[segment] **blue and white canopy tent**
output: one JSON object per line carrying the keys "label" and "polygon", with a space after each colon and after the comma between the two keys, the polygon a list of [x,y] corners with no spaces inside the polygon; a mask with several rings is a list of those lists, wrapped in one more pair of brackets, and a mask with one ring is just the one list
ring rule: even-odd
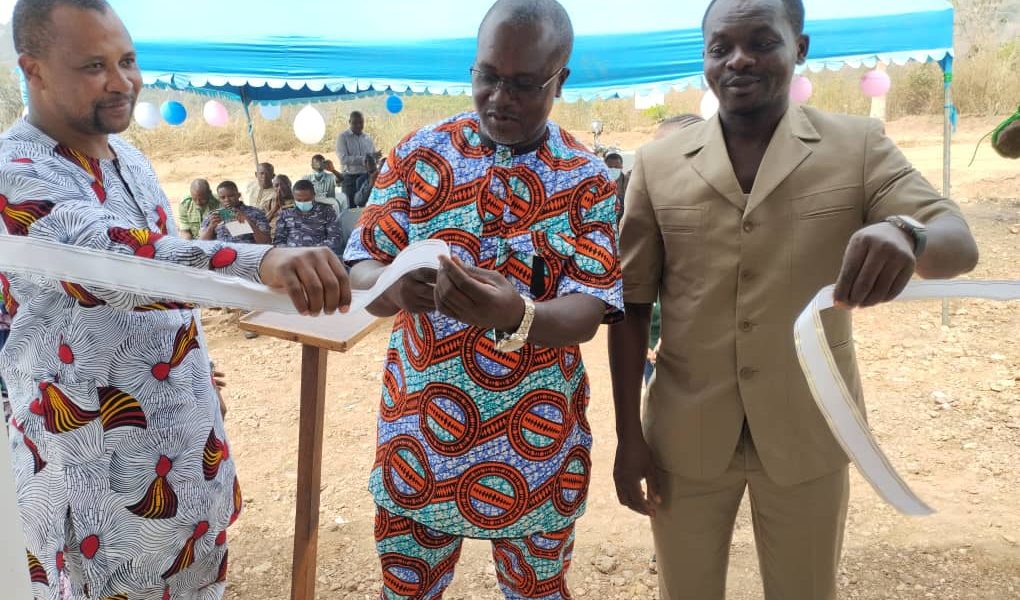
{"label": "blue and white canopy tent", "polygon": [[[269,103],[304,102],[372,92],[462,94],[470,90],[468,71],[474,58],[476,30],[490,3],[477,0],[390,0],[382,4],[295,0],[282,4],[276,0],[223,1],[183,0],[157,5],[131,0],[112,1],[134,36],[147,84]],[[565,100],[619,97],[702,84],[701,19],[708,0],[679,3],[671,0],[633,0],[625,4],[600,0],[562,0],[574,22],[577,38]],[[812,35],[810,69],[915,61],[948,61],[952,56],[954,11],[947,0],[807,0],[807,31]]]}
{"label": "blue and white canopy tent", "polygon": [[[379,5],[370,2],[340,3],[324,0],[244,0],[183,0],[162,4],[129,0],[111,0],[135,39],[146,85],[222,97],[242,102],[247,116],[250,104],[306,103],[374,94],[464,94],[470,90],[469,70],[474,58],[476,30],[490,3],[477,0],[391,0]],[[709,0],[632,0],[623,5],[605,0],[561,0],[571,15],[576,33],[575,50],[570,65],[572,73],[564,92],[565,100],[623,97],[703,85],[701,19]],[[813,37],[807,69],[815,71],[881,63],[939,62],[945,74],[946,114],[944,188],[948,190],[954,10],[949,0],[806,0],[807,32]]]}

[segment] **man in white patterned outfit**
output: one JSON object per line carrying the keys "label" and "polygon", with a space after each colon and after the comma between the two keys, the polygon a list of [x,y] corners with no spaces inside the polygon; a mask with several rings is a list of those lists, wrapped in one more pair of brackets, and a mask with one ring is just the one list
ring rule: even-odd
{"label": "man in white patterned outfit", "polygon": [[[222,597],[227,564],[225,529],[241,512],[240,494],[213,385],[198,312],[192,306],[37,276],[0,274],[4,302],[13,319],[11,337],[0,355],[0,374],[9,385],[13,415],[8,429],[34,596],[48,600],[121,599],[214,600]],[[29,116],[5,132],[0,147],[0,234],[29,237],[186,265],[262,282],[287,291],[299,310],[312,314],[349,306],[349,288],[342,265],[328,249],[280,250],[264,246],[188,241],[178,238],[168,202],[148,161],[136,149],[113,135],[127,129],[141,81],[130,36],[105,0],[18,0],[13,21],[15,42],[29,91]]]}

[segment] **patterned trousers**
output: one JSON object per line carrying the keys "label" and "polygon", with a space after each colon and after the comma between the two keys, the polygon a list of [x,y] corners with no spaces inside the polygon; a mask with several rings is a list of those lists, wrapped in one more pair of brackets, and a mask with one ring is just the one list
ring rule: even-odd
{"label": "patterned trousers", "polygon": [[[383,584],[380,600],[440,600],[452,580],[464,538],[439,532],[405,517],[395,515],[377,506],[375,532],[378,553],[382,564]],[[574,537],[574,525],[560,531],[534,534],[522,539],[491,539],[499,587],[507,600],[571,600],[565,578],[571,560]]]}

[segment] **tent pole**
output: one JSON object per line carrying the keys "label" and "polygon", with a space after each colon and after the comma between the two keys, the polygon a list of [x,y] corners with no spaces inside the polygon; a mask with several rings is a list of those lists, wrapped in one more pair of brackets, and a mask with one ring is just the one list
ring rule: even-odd
{"label": "tent pole", "polygon": [[254,126],[250,111],[250,106],[251,102],[247,95],[246,91],[242,88],[241,91],[241,96],[242,104],[247,123],[248,132],[252,147],[256,171],[258,170],[259,162],[258,152],[254,132]]}
{"label": "tent pole", "polygon": [[[943,141],[943,171],[942,192],[944,197],[950,198],[951,194],[951,143],[953,119],[953,106],[951,88],[953,74],[951,57],[946,57],[941,65],[944,72],[944,118]],[[942,313],[941,318],[943,326],[949,327],[951,323],[949,300],[945,298],[942,301]]]}

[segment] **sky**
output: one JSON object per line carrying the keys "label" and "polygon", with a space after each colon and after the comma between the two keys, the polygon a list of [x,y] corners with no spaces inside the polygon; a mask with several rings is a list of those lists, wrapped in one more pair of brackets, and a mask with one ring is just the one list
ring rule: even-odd
{"label": "sky", "polygon": [[11,16],[15,2],[15,0],[0,0],[0,23],[9,23],[11,19]]}

